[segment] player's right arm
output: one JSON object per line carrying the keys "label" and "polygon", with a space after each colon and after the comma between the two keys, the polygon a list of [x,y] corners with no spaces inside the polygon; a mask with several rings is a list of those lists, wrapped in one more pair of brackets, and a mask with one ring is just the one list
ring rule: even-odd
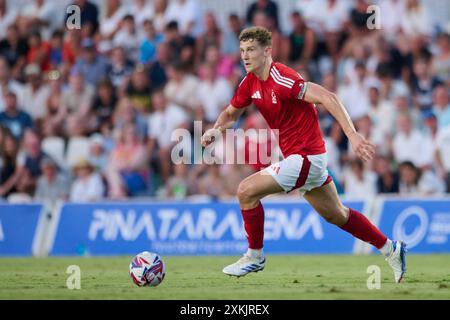
{"label": "player's right arm", "polygon": [[213,142],[213,137],[221,134],[227,129],[233,127],[237,120],[242,114],[245,108],[236,108],[230,104],[220,113],[216,122],[215,123],[213,128],[207,130],[202,137],[201,140],[202,145],[205,147]]}

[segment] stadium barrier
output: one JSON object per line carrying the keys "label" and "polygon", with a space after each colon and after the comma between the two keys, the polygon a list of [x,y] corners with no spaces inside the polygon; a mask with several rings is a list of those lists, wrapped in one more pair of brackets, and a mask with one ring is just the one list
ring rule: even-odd
{"label": "stadium barrier", "polygon": [[[102,203],[62,203],[52,208],[43,204],[15,205],[0,204],[0,256],[21,256],[112,255],[130,255],[143,250],[155,251],[163,255],[223,255],[240,254],[246,250],[246,241],[239,206],[234,202],[106,202]],[[265,226],[265,252],[272,254],[370,254],[374,250],[369,246],[323,220],[305,201],[272,201],[263,201],[266,215]],[[450,253],[450,244],[448,237],[450,230],[450,198],[415,199],[388,198],[379,196],[365,201],[352,200],[344,201],[345,204],[363,212],[390,237],[405,240],[413,253]]]}

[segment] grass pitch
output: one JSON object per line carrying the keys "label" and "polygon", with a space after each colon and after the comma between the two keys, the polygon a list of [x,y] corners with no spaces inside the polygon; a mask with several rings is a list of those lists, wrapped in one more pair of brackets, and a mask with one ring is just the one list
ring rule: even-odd
{"label": "grass pitch", "polygon": [[[323,256],[313,255],[285,256],[269,255],[264,272],[253,273],[241,278],[230,277],[223,274],[221,270],[226,265],[235,261],[239,257],[163,257],[166,264],[166,277],[160,286],[151,288],[147,287],[138,287],[133,284],[128,273],[128,266],[132,257],[86,258],[82,257],[70,258],[0,258],[0,299],[176,299],[218,299],[222,300],[271,299],[450,299],[450,255],[407,255],[408,270],[405,282],[401,284],[393,284],[393,273],[381,255],[361,256],[340,255],[336,256]],[[78,265],[81,269],[81,290],[68,290],[65,282],[69,276],[66,272],[68,265]],[[378,265],[381,271],[381,288],[372,290],[367,289],[367,280],[370,276],[366,269],[371,265]]]}

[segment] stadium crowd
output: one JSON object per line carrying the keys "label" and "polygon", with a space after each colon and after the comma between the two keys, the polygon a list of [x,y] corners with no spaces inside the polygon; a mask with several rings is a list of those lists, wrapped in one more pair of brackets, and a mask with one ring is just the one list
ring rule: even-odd
{"label": "stadium crowd", "polygon": [[[240,60],[238,35],[243,28],[250,25],[266,26],[272,33],[274,59],[295,68],[304,78],[321,84],[341,98],[358,130],[377,145],[377,154],[374,160],[364,164],[355,157],[339,125],[322,106],[318,106],[319,118],[329,154],[329,170],[340,192],[360,198],[382,193],[398,193],[405,196],[438,195],[450,192],[450,24],[434,21],[426,14],[427,0],[386,0],[374,1],[380,8],[381,28],[370,28],[371,13],[366,12],[372,1],[296,0],[296,10],[290,11],[289,32],[280,29],[279,1],[255,0],[245,11],[228,14],[221,28],[215,12],[202,10],[202,0],[73,1],[81,10],[80,28],[69,28],[72,14],[54,9],[51,0],[32,0],[22,7],[11,6],[10,1],[0,0],[0,199],[12,201],[44,200],[90,201],[139,197],[152,197],[156,199],[181,199],[195,196],[225,199],[234,197],[240,180],[261,168],[261,164],[248,165],[216,164],[174,164],[171,158],[172,146],[171,133],[178,128],[194,131],[194,120],[202,121],[204,130],[213,124],[219,113],[229,102],[244,73]],[[238,124],[240,128],[266,128],[266,123],[254,107],[249,107]],[[251,146],[249,141],[239,152],[248,152]]]}

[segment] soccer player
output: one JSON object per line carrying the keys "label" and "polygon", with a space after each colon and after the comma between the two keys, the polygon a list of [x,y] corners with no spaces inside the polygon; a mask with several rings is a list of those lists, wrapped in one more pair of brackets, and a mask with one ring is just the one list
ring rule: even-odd
{"label": "soccer player", "polygon": [[248,242],[248,251],[235,263],[225,267],[223,273],[233,276],[241,276],[264,269],[266,260],[263,253],[264,221],[264,210],[260,200],[267,195],[299,189],[301,194],[327,222],[334,224],[361,240],[369,243],[374,246],[382,253],[394,272],[395,281],[399,282],[403,279],[406,269],[405,260],[406,246],[403,242],[390,240],[362,214],[355,210],[344,206],[339,199],[335,185],[327,171],[327,156],[323,138],[319,127],[317,110],[315,104],[321,104],[334,116],[348,138],[356,155],[364,161],[370,160],[375,152],[375,146],[357,132],[345,108],[336,95],[317,84],[305,81],[296,71],[280,63],[274,62],[271,55],[271,34],[267,29],[260,27],[250,27],[242,31],[239,37],[241,55],[247,74],[240,84],[231,102],[219,116],[213,128],[206,131],[201,138],[202,145],[206,147],[218,136],[227,129],[233,126],[246,107],[254,103],[272,129],[279,129],[279,145],[284,159],[244,179],[239,185],[237,192]]}

